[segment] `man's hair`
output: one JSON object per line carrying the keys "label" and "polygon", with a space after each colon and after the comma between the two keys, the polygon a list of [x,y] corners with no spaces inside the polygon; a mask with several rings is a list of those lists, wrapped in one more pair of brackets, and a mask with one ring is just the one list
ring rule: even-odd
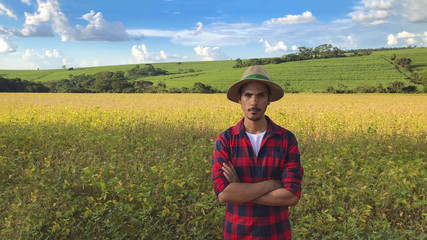
{"label": "man's hair", "polygon": [[[244,88],[244,86],[252,82],[247,82],[249,83],[246,83],[241,86],[240,85],[239,92],[239,97],[241,97],[243,88]],[[270,99],[271,92],[270,88],[267,84],[263,84],[267,87],[268,91],[268,98]]]}

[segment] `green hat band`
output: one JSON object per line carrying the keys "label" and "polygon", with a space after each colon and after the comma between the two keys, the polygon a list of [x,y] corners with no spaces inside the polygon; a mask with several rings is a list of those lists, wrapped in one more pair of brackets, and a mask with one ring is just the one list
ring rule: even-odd
{"label": "green hat band", "polygon": [[243,79],[250,79],[255,78],[267,80],[271,80],[269,78],[263,75],[257,74],[253,74],[249,75]]}

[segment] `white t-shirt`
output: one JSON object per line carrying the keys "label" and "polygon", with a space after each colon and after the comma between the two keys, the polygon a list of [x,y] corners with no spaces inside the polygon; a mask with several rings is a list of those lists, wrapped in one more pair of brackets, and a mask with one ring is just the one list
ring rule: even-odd
{"label": "white t-shirt", "polygon": [[253,134],[246,132],[249,138],[256,156],[258,156],[259,151],[261,146],[262,140],[266,132],[265,130],[264,132],[257,134]]}

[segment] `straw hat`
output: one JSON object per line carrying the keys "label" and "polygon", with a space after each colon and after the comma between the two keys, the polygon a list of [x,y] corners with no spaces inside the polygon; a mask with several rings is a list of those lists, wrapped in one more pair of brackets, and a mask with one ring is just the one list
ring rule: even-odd
{"label": "straw hat", "polygon": [[257,82],[261,82],[267,85],[270,89],[270,102],[276,101],[282,98],[284,94],[282,87],[278,84],[271,81],[269,76],[265,70],[265,69],[257,65],[251,66],[247,68],[242,77],[241,80],[234,84],[228,89],[227,94],[227,98],[232,101],[238,103],[239,99],[239,91],[240,87],[246,83],[257,81]]}

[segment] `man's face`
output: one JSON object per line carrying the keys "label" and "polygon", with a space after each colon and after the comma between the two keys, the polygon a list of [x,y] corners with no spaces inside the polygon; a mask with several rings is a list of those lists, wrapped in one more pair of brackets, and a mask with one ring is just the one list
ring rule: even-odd
{"label": "man's face", "polygon": [[270,103],[267,86],[265,84],[258,82],[251,82],[244,85],[242,89],[240,99],[239,97],[239,102],[241,106],[246,118],[253,121],[257,121],[263,118],[267,107]]}

